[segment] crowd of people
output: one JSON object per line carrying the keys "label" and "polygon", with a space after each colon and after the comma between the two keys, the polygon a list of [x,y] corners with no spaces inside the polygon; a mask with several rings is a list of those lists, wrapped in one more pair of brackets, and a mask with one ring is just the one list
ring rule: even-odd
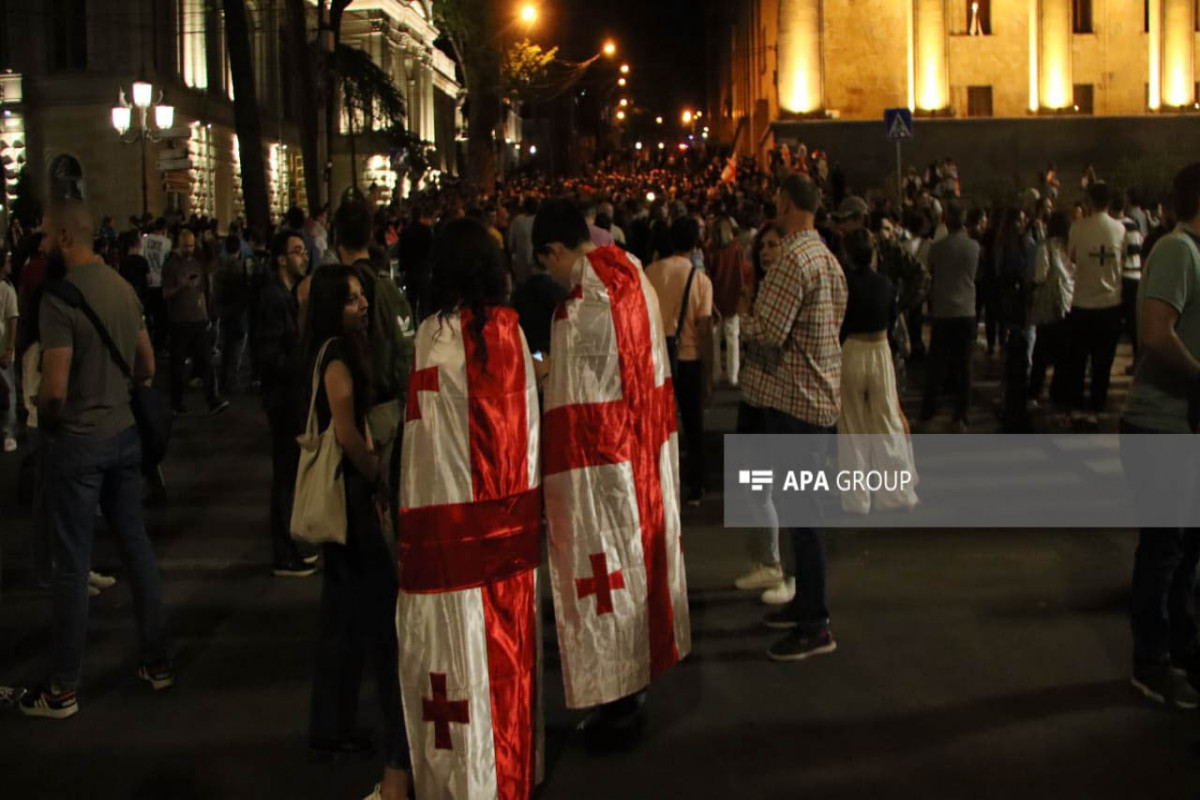
{"label": "crowd of people", "polygon": [[[321,576],[322,596],[308,740],[313,751],[333,757],[372,749],[355,728],[361,672],[369,661],[378,686],[388,763],[374,797],[437,796],[529,796],[539,775],[537,576],[544,519],[567,706],[592,710],[583,728],[591,747],[636,740],[648,685],[690,650],[680,506],[703,503],[707,486],[705,411],[719,382],[738,390],[737,432],[771,434],[889,434],[890,446],[862,450],[839,443],[838,460],[916,470],[900,394],[915,363],[924,363],[924,395],[916,430],[931,430],[942,394],[953,395],[952,430],[967,431],[975,351],[1004,354],[1003,431],[1029,431],[1050,369],[1049,397],[1065,426],[1098,429],[1119,338],[1127,334],[1137,353],[1135,384],[1120,423],[1127,432],[1187,430],[1200,353],[1200,165],[1179,173],[1171,203],[1150,208],[1092,176],[1079,204],[1062,206],[1057,179],[999,206],[967,202],[952,159],[909,173],[898,197],[851,191],[828,155],[800,147],[775,152],[768,164],[682,153],[654,170],[611,167],[568,180],[516,176],[487,198],[451,185],[379,208],[353,197],[335,209],[290,210],[272,232],[201,219],[145,220],[123,235],[75,201],[53,204],[37,230],[12,235],[0,282],[0,419],[6,452],[18,449],[21,408],[35,531],[35,569],[53,596],[52,670],[18,705],[26,715],[61,718],[77,713],[89,595],[112,583],[89,563],[97,508],[121,544],[140,634],[139,677],[161,690],[174,683],[155,557],[142,520],[143,482],[158,503],[170,496],[158,465],[143,457],[129,395],[168,357],[170,411],[185,418],[190,390],[201,389],[209,417],[223,413],[235,393],[259,394],[271,440],[270,536],[275,577]],[[1134,685],[1153,699],[1188,709],[1200,706],[1200,646],[1190,608],[1200,537],[1182,529],[1143,531],[1134,574]],[[785,569],[770,492],[763,492],[755,568],[735,583],[774,607],[764,622],[785,633],[766,653],[780,662],[833,653],[823,531],[791,529],[793,564]],[[857,513],[916,504],[914,485],[892,491],[847,493],[842,504]],[[805,451],[815,467],[835,453]]]}

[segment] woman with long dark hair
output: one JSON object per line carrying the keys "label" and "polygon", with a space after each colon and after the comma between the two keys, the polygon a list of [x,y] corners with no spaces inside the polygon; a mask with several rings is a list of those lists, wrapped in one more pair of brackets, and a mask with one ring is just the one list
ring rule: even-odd
{"label": "woman with long dark hair", "polygon": [[[540,560],[542,504],[540,483],[539,410],[533,362],[514,311],[507,306],[507,273],[502,254],[488,230],[477,220],[465,219],[448,222],[436,241],[430,315],[418,329],[402,451],[400,502],[400,589],[397,619],[404,638],[399,668],[408,730],[417,752],[413,772],[418,797],[496,797],[528,798],[536,784],[537,674],[538,633],[536,568]],[[476,715],[474,709],[490,709],[490,715]]]}
{"label": "woman with long dark hair", "polygon": [[353,266],[321,266],[313,275],[308,302],[305,353],[317,389],[313,403],[320,431],[332,424],[343,453],[342,478],[345,490],[347,524],[345,545],[327,543],[322,546],[324,562],[320,629],[311,705],[310,745],[317,754],[337,755],[369,752],[372,743],[357,734],[355,724],[363,666],[369,659],[373,668],[385,726],[387,766],[378,796],[399,799],[407,795],[408,746],[403,725],[398,675],[398,648],[394,618],[397,577],[380,525],[387,499],[386,470],[375,451],[366,426],[366,414],[371,404],[370,362],[367,354],[368,304],[358,272]]}

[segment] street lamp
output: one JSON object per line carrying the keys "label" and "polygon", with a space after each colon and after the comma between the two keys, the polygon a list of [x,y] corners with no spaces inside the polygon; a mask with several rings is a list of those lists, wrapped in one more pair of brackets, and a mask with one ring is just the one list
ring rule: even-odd
{"label": "street lamp", "polygon": [[618,86],[624,89],[627,85],[627,80],[623,77],[618,80]]}
{"label": "street lamp", "polygon": [[657,116],[655,120],[656,124],[661,125],[663,124],[663,117],[661,116]]}
{"label": "street lamp", "polygon": [[616,116],[616,120],[623,121],[626,117],[626,113],[623,111],[617,111]]}
{"label": "street lamp", "polygon": [[[163,133],[172,127],[174,122],[174,106],[162,104],[162,91],[158,96],[158,104],[154,103],[153,84],[138,80],[132,84],[132,104],[128,101],[123,88],[119,90],[119,104],[111,109],[111,124],[125,144],[141,144],[143,217],[148,213],[148,185],[146,148],[149,141],[159,141],[164,138]],[[133,108],[138,110],[138,128],[133,127]],[[153,109],[154,128],[149,124],[148,117],[151,107]]]}
{"label": "street lamp", "polygon": [[527,26],[531,26],[537,21],[539,13],[537,6],[531,3],[526,3],[521,7],[519,16],[522,23]]}
{"label": "street lamp", "polygon": [[602,53],[606,56],[611,57],[615,55],[617,49],[615,42],[609,40],[604,44]]}
{"label": "street lamp", "polygon": [[621,75],[628,75],[630,71],[630,67],[628,63],[623,63],[620,68]]}
{"label": "street lamp", "polygon": [[626,98],[621,98],[619,102],[620,108],[624,108],[628,106],[628,99]]}
{"label": "street lamp", "polygon": [[693,118],[693,113],[689,110],[685,110],[682,114],[682,121],[684,125],[691,125]]}

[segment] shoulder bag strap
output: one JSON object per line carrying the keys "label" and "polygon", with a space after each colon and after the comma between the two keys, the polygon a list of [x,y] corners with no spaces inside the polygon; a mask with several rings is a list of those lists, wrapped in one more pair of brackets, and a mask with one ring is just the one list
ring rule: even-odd
{"label": "shoulder bag strap", "polygon": [[69,306],[82,312],[90,321],[109,353],[114,363],[129,381],[133,380],[132,371],[128,363],[121,354],[107,329],[95,312],[90,306],[79,289],[65,280],[58,280],[47,285],[46,291],[61,300]]}
{"label": "shoulder bag strap", "polygon": [[306,426],[306,434],[312,436],[318,434],[315,410],[315,402],[322,375],[322,363],[327,350],[335,338],[330,338],[325,341],[318,352],[314,363],[311,394]]}
{"label": "shoulder bag strap", "polygon": [[692,266],[685,286],[685,290],[682,299],[680,312],[678,317],[676,330],[674,335],[677,339],[681,334],[683,325],[685,320],[690,296],[690,292],[696,271],[696,267]]}

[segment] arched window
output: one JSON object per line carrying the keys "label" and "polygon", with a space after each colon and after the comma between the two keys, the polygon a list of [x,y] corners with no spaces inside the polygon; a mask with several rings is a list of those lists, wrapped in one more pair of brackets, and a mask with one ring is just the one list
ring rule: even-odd
{"label": "arched window", "polygon": [[81,200],[85,198],[83,168],[79,161],[71,155],[61,154],[51,160],[48,170],[48,177],[49,195],[52,200],[75,199]]}

